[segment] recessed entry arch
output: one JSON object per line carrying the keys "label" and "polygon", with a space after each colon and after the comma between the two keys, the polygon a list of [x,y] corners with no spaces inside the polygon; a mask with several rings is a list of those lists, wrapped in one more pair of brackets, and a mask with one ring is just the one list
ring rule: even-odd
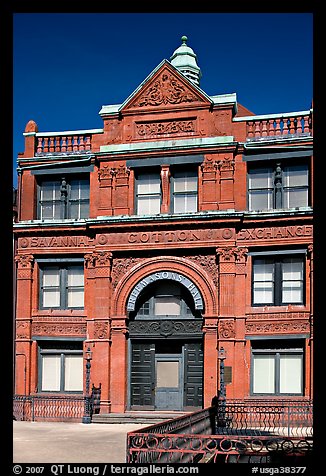
{"label": "recessed entry arch", "polygon": [[[133,291],[140,293],[145,284],[152,281],[157,273],[170,273],[170,279],[175,278],[175,282],[181,279],[182,283],[179,283],[185,287],[189,286],[188,291],[192,290],[193,297],[197,297],[197,306],[203,306],[200,312],[204,315],[215,315],[217,312],[217,298],[216,287],[211,277],[205,272],[204,268],[194,262],[187,259],[173,256],[163,256],[161,257],[149,258],[134,266],[125,274],[117,284],[112,301],[113,306],[111,315],[120,317],[125,315],[127,317],[136,300],[130,298]],[[143,284],[136,289],[136,286],[143,281]],[[167,279],[161,274],[161,279]],[[149,276],[153,276],[149,281]],[[198,289],[198,295],[196,294]]]}

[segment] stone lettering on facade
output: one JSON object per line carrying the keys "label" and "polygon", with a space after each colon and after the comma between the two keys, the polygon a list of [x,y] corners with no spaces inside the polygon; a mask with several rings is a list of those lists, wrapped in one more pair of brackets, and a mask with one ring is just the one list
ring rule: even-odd
{"label": "stone lettering on facade", "polygon": [[242,240],[246,241],[253,240],[255,241],[275,239],[291,239],[299,237],[312,237],[313,231],[312,225],[303,225],[301,226],[295,226],[273,227],[260,228],[248,229],[243,229],[238,232],[237,236],[237,240]]}
{"label": "stone lettering on facade", "polygon": [[21,238],[18,240],[18,244],[19,248],[62,248],[83,247],[87,247],[93,245],[95,240],[91,238],[83,236],[54,236],[52,237],[43,237]]}
{"label": "stone lettering on facade", "polygon": [[154,282],[160,280],[173,280],[180,283],[188,289],[194,299],[195,309],[199,310],[203,310],[203,302],[202,297],[198,288],[190,279],[179,273],[168,271],[163,271],[159,272],[153,273],[151,275],[147,276],[137,283],[134,287],[130,294],[127,305],[127,311],[134,311],[136,302],[141,292],[145,287]]}

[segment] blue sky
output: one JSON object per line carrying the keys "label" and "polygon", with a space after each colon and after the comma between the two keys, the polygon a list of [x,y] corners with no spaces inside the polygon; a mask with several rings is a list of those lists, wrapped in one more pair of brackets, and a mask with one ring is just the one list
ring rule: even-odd
{"label": "blue sky", "polygon": [[104,124],[98,113],[103,105],[122,103],[164,58],[169,60],[174,51],[181,43],[181,36],[186,35],[190,46],[197,55],[197,60],[202,72],[201,87],[208,95],[236,93],[238,102],[256,114],[264,114],[308,110],[311,106],[313,90],[313,13],[18,13],[13,15],[13,150],[14,184],[16,184],[16,155],[24,150],[24,140],[23,133],[27,122],[32,119],[37,123],[40,132],[101,128]]}

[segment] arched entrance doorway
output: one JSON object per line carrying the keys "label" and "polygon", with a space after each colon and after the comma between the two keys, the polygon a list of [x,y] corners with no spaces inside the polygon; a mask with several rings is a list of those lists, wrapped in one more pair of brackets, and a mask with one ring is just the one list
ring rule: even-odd
{"label": "arched entrance doorway", "polygon": [[127,308],[129,315],[129,389],[128,407],[133,410],[186,410],[203,407],[203,342],[202,323],[203,299],[197,286],[188,278],[180,273],[168,271],[159,271],[151,274],[142,279],[135,285],[130,294],[127,303]]}

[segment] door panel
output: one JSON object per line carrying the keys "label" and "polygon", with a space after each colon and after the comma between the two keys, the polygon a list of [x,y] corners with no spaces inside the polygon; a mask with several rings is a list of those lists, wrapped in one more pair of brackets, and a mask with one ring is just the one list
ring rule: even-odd
{"label": "door panel", "polygon": [[155,362],[156,375],[155,384],[155,408],[162,410],[182,410],[182,391],[183,387],[182,356],[172,356],[163,355],[165,356],[155,355]]}
{"label": "door panel", "polygon": [[184,405],[186,407],[202,407],[203,403],[203,347],[201,342],[196,342],[192,343],[186,343],[184,346],[185,363]]}
{"label": "door panel", "polygon": [[154,409],[154,390],[153,386],[154,380],[154,362],[155,348],[154,344],[148,343],[132,343],[131,360],[131,382],[130,403],[132,408],[136,409],[140,409],[144,408],[149,409]]}

